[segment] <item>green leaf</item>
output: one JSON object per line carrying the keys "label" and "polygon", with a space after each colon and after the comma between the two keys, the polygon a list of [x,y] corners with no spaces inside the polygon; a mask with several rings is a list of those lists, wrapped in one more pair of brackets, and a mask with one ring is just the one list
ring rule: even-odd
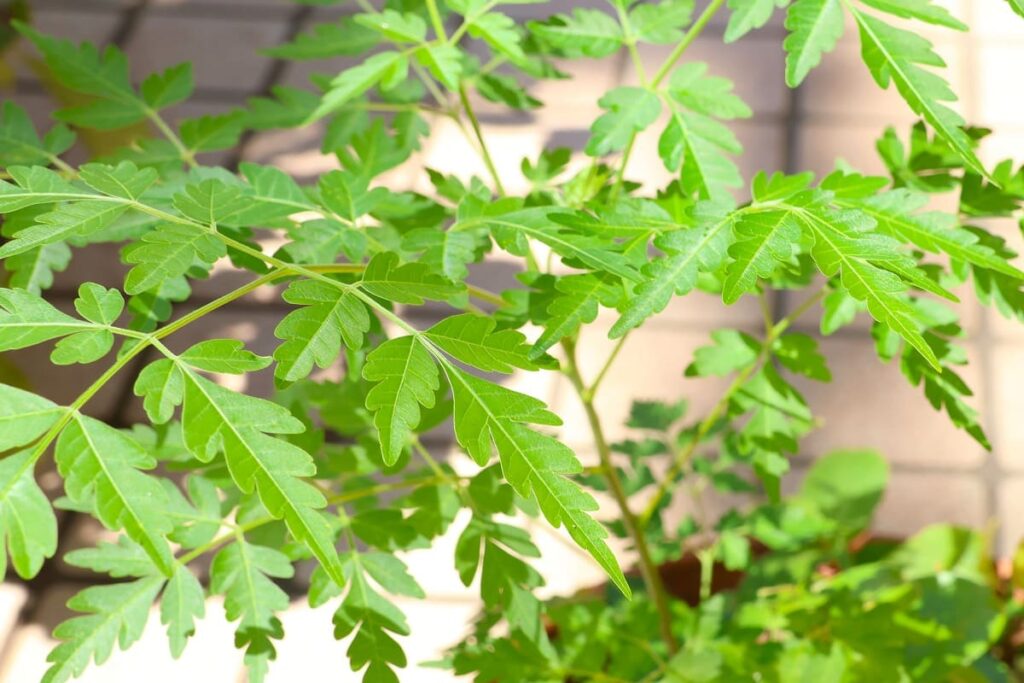
{"label": "green leaf", "polygon": [[379,42],[381,36],[375,31],[360,24],[354,17],[346,16],[334,23],[316,23],[309,32],[300,34],[291,41],[263,51],[267,54],[278,58],[292,60],[304,60],[323,59],[340,56],[350,56],[363,54]]}
{"label": "green leaf", "polygon": [[667,101],[671,117],[659,140],[659,153],[667,169],[674,172],[682,169],[682,181],[685,189],[706,199],[715,197],[727,187],[735,187],[743,184],[739,170],[727,155],[742,153],[742,147],[731,131],[716,119],[728,120],[751,117],[751,110],[739,97],[732,93],[732,83],[724,78],[707,76],[707,65],[698,61],[681,66],[672,73],[669,84]]}
{"label": "green leaf", "polygon": [[369,13],[359,14],[354,17],[355,23],[375,31],[389,40],[402,43],[414,43],[423,42],[426,37],[426,22],[418,15],[411,13],[402,13],[389,8],[377,13]]}
{"label": "green leaf", "polygon": [[205,612],[204,591],[196,577],[185,567],[179,565],[167,585],[162,597],[160,607],[162,623],[167,626],[171,653],[174,658],[178,658],[183,651],[188,640],[195,632],[195,619],[203,617]]}
{"label": "green leaf", "polygon": [[209,372],[240,374],[257,371],[266,367],[273,361],[269,357],[257,355],[246,349],[244,343],[238,340],[230,339],[205,340],[193,346],[179,356],[180,360],[193,368]]}
{"label": "green leaf", "polygon": [[468,30],[472,37],[483,40],[495,51],[506,56],[513,62],[525,60],[526,56],[522,49],[520,33],[516,30],[516,22],[506,15],[496,12],[489,12],[473,18]]}
{"label": "green leaf", "polygon": [[341,584],[343,580],[340,563],[334,544],[334,531],[319,510],[327,503],[318,489],[301,479],[316,474],[316,466],[306,452],[286,441],[268,435],[299,433],[305,428],[286,409],[274,403],[234,392],[197,375],[192,371],[180,366],[184,380],[184,400],[182,418],[186,446],[200,460],[208,462],[219,452],[223,452],[233,481],[245,493],[257,492],[263,505],[273,517],[284,520],[291,534],[310,549],[334,581]]}
{"label": "green leaf", "polygon": [[138,376],[134,385],[134,394],[144,397],[144,408],[151,421],[155,424],[164,424],[172,417],[175,408],[182,403],[184,388],[183,377],[175,364],[170,359],[160,359],[146,366]]}
{"label": "green leaf", "polygon": [[109,226],[128,209],[124,204],[96,199],[61,205],[37,219],[37,225],[20,230],[12,241],[0,246],[0,259],[20,254],[41,246],[74,238],[82,238]]}
{"label": "green leaf", "polygon": [[628,19],[633,33],[640,41],[656,44],[674,44],[683,39],[682,29],[690,23],[694,7],[694,0],[664,0],[657,4],[639,4],[629,10]]}
{"label": "green leaf", "polygon": [[191,96],[194,86],[191,63],[186,62],[171,67],[160,73],[155,73],[144,79],[140,86],[140,91],[143,99],[150,108],[158,110],[183,102]]}
{"label": "green leaf", "polygon": [[865,303],[873,318],[891,329],[916,349],[935,367],[939,367],[938,359],[921,334],[919,315],[907,300],[904,293],[907,287],[901,277],[874,265],[872,260],[890,264],[898,262],[899,243],[875,233],[864,233],[862,220],[856,216],[837,212],[822,214],[805,210],[798,213],[798,219],[814,237],[815,243],[811,253],[820,270],[829,277],[840,273],[842,283],[851,296]]}
{"label": "green leaf", "polygon": [[92,659],[99,665],[108,659],[116,644],[122,649],[126,649],[141,637],[152,605],[164,581],[162,577],[152,576],[125,583],[95,586],[84,589],[68,601],[68,607],[84,614],[61,623],[54,631],[54,636],[61,641],[46,658],[52,665],[42,679],[43,683],[62,683],[82,674]]}
{"label": "green leaf", "polygon": [[1022,17],[1024,17],[1024,0],[1007,0],[1012,10]]}
{"label": "green leaf", "polygon": [[358,97],[383,80],[387,81],[394,78],[397,73],[404,73],[408,65],[408,59],[402,52],[386,51],[372,55],[359,64],[344,71],[333,80],[318,106],[307,120],[311,122],[339,109],[352,100]]}
{"label": "green leaf", "polygon": [[97,100],[89,104],[63,110],[57,114],[60,119],[80,125],[110,129],[131,125],[145,119],[148,105],[136,94],[130,83],[128,65],[124,55],[117,47],[110,46],[101,54],[96,47],[88,43],[84,43],[77,47],[69,41],[48,37],[36,31],[24,23],[14,22],[15,28],[33,43],[42,54],[54,78],[62,85],[76,92],[94,96]]}
{"label": "green leaf", "polygon": [[731,215],[721,216],[720,207],[708,204],[707,215],[700,218],[699,227],[684,229],[669,233],[655,240],[655,245],[667,255],[654,260],[643,268],[644,282],[636,287],[634,294],[626,303],[621,315],[608,334],[613,338],[618,338],[667,306],[673,295],[685,295],[695,287],[698,271],[711,271],[717,269],[723,262],[732,237],[732,227],[733,219]]}
{"label": "green leaf", "polygon": [[755,290],[758,278],[768,279],[780,265],[794,258],[794,252],[802,233],[800,225],[791,212],[784,210],[742,214],[734,224],[735,242],[729,249],[729,255],[734,259],[726,266],[726,275],[723,284],[723,301],[727,304],[735,303],[742,295]]}
{"label": "green leaf", "polygon": [[788,8],[785,24],[789,34],[783,43],[787,53],[786,60],[786,84],[793,89],[802,82],[808,73],[820,63],[822,55],[833,50],[844,29],[844,17],[840,0],[795,0]]}
{"label": "green leaf", "polygon": [[424,334],[428,339],[454,358],[486,372],[512,373],[515,368],[536,371],[537,367],[528,357],[530,348],[521,332],[510,329],[495,331],[496,322],[493,318],[467,313],[447,317],[427,330]]}
{"label": "green leaf", "polygon": [[[27,450],[0,458],[0,579],[6,575],[7,553],[17,574],[25,580],[37,575],[44,561],[57,553],[57,521],[48,499],[35,481],[33,452]],[[9,417],[7,401],[11,398],[10,388],[0,384],[0,435],[0,450],[6,450],[3,446],[14,440],[22,441],[36,429],[20,423],[15,427],[2,427]],[[38,422],[38,415],[26,415],[28,406],[18,405],[22,416]],[[11,439],[10,430],[17,430],[18,437]],[[42,400],[32,396],[32,400]]]}
{"label": "green leaf", "polygon": [[752,30],[760,28],[766,24],[777,6],[782,6],[786,4],[785,0],[726,0],[731,13],[724,35],[724,41],[730,44]]}
{"label": "green leaf", "polygon": [[95,283],[84,283],[79,287],[78,296],[74,302],[75,308],[82,317],[98,325],[112,325],[121,314],[124,308],[124,299],[120,292],[114,289],[109,289]]}
{"label": "green leaf", "polygon": [[671,404],[659,401],[634,401],[631,406],[629,419],[626,426],[637,429],[645,429],[664,432],[683,417],[687,408],[687,401],[679,401]]}
{"label": "green leaf", "polygon": [[823,382],[830,382],[832,377],[825,356],[821,354],[818,348],[818,343],[814,338],[802,333],[788,333],[777,339],[772,348],[774,355],[787,370]]}
{"label": "green leaf", "polygon": [[444,300],[463,291],[463,285],[452,283],[440,276],[433,274],[425,264],[416,262],[399,265],[399,257],[394,252],[381,252],[372,258],[365,268],[360,284],[361,289],[376,296],[399,303],[421,305],[425,299]]}
{"label": "green leaf", "polygon": [[275,614],[286,610],[289,604],[288,596],[272,579],[287,579],[293,576],[294,570],[287,556],[273,548],[252,544],[242,538],[215,554],[210,569],[210,592],[224,595],[225,614],[229,621],[237,621],[236,646],[246,648],[246,663],[251,670],[265,668],[266,661],[277,657],[272,639],[280,639],[284,634],[282,624]]}
{"label": "green leaf", "polygon": [[374,563],[363,566],[362,555],[352,552],[346,560],[351,578],[349,591],[333,617],[335,638],[340,640],[356,632],[347,652],[352,670],[357,671],[370,664],[362,680],[377,683],[399,683],[391,667],[404,667],[408,662],[401,647],[388,632],[406,635],[410,632],[405,618],[401,611],[372,588],[366,577]]}
{"label": "green leaf", "polygon": [[139,199],[143,194],[158,178],[157,172],[151,168],[140,169],[133,163],[129,161],[121,161],[117,166],[95,163],[85,164],[79,170],[79,176],[82,181],[95,190],[106,195],[131,200]]}
{"label": "green leaf", "polygon": [[917,34],[891,26],[872,16],[851,9],[859,28],[861,39],[863,59],[880,87],[885,88],[892,82],[913,112],[923,117],[972,171],[987,177],[985,169],[973,151],[970,138],[962,128],[964,121],[957,113],[941,103],[957,100],[955,95],[945,80],[920,66],[942,67],[945,63],[933,50],[930,42]]}
{"label": "green leaf", "polygon": [[0,180],[0,212],[8,213],[32,206],[67,200],[94,199],[94,195],[86,193],[65,181],[59,174],[40,166],[11,166],[7,170],[16,185]]}
{"label": "green leaf", "polygon": [[545,322],[545,328],[529,354],[529,358],[538,358],[550,348],[565,338],[573,336],[582,325],[593,322],[597,318],[599,305],[612,309],[622,297],[622,290],[607,278],[597,274],[568,275],[558,279],[555,285],[557,293],[548,306],[546,311],[549,317]]}
{"label": "green leaf", "polygon": [[558,425],[559,419],[547,410],[543,402],[490,383],[450,366],[445,369],[453,391],[455,404],[454,413],[456,440],[481,467],[489,461],[493,450],[497,450],[505,478],[520,496],[536,499],[541,510],[550,523],[557,527],[564,524],[575,542],[592,555],[625,595],[630,595],[630,590],[613,554],[604,542],[607,531],[588,514],[597,509],[597,502],[568,477],[581,471],[582,466],[571,450],[559,441],[528,428],[526,424]]}
{"label": "green leaf", "polygon": [[307,376],[315,365],[325,369],[339,357],[343,340],[347,348],[358,351],[363,345],[364,334],[370,329],[370,317],[365,304],[354,294],[322,282],[310,280],[300,280],[290,285],[283,295],[285,301],[303,307],[288,314],[278,325],[273,333],[284,342],[275,350],[274,358],[277,362],[274,375],[283,381],[292,382]]}
{"label": "green leaf", "polygon": [[621,86],[607,92],[599,101],[599,105],[607,111],[594,121],[591,127],[591,136],[585,150],[588,155],[596,157],[624,149],[634,135],[644,130],[657,119],[661,111],[661,103],[657,95],[644,88],[629,86]]}
{"label": "green leaf", "polygon": [[440,380],[436,363],[420,339],[414,336],[405,336],[385,342],[368,354],[363,369],[363,377],[374,384],[366,396],[366,408],[374,413],[374,422],[377,428],[384,462],[388,467],[397,461],[408,442],[410,436],[421,419],[420,405],[428,409],[433,407]]}
{"label": "green leaf", "polygon": [[900,188],[860,200],[840,199],[836,202],[840,205],[858,209],[875,220],[880,231],[902,241],[909,242],[930,253],[945,253],[958,262],[965,262],[1018,279],[1024,279],[1024,273],[990,248],[981,244],[977,235],[957,225],[956,216],[937,212],[913,213],[929,202],[928,196],[906,188]]}
{"label": "green leaf", "polygon": [[559,14],[544,22],[529,22],[528,27],[531,32],[556,49],[566,57],[582,57],[599,58],[608,56],[619,50],[624,45],[624,38],[621,27],[612,17],[601,11],[584,8],[574,8],[572,15]]}
{"label": "green leaf", "polygon": [[724,376],[754,364],[761,350],[760,342],[746,333],[731,329],[721,329],[710,333],[715,345],[698,348],[694,354],[693,360],[684,372],[687,377]]}
{"label": "green leaf", "polygon": [[157,567],[168,577],[172,574],[173,560],[165,537],[173,526],[164,514],[166,495],[158,480],[139,471],[152,468],[157,464],[136,442],[121,432],[97,420],[76,414],[62,432],[57,442],[56,457],[58,469],[65,482],[65,491],[71,500],[91,507],[100,521],[111,530],[123,530],[144,549]]}
{"label": "green leaf", "polygon": [[[4,384],[0,384],[0,452],[29,445],[48,430],[57,420],[66,410],[46,399],[24,390]],[[4,326],[0,321],[0,331]]]}
{"label": "green leaf", "polygon": [[207,272],[215,261],[226,255],[226,249],[223,242],[211,233],[198,227],[168,222],[143,235],[141,241],[127,247],[123,253],[125,262],[133,265],[125,279],[125,292],[133,295],[152,290],[169,281],[186,274],[194,265]]}
{"label": "green leaf", "polygon": [[934,25],[950,28],[961,31],[968,31],[968,26],[958,20],[950,14],[946,8],[927,0],[862,0],[864,4],[900,18],[915,19]]}
{"label": "green leaf", "polygon": [[481,259],[483,250],[490,242],[488,236],[481,231],[465,230],[440,230],[429,228],[419,228],[411,231],[403,236],[402,247],[404,251],[423,252],[418,260],[426,263],[453,282],[464,281],[469,273],[467,265]]}
{"label": "green leaf", "polygon": [[431,74],[448,89],[453,91],[458,89],[461,76],[463,71],[462,54],[456,46],[427,44],[415,51],[415,56],[420,63],[427,67]]}
{"label": "green leaf", "polygon": [[54,273],[66,271],[71,259],[71,250],[66,244],[58,242],[41,246],[7,258],[3,264],[9,275],[8,284],[14,288],[26,290],[34,294],[38,294],[54,285]]}
{"label": "green leaf", "polygon": [[228,184],[220,180],[210,179],[187,185],[182,192],[174,196],[174,206],[185,216],[206,226],[213,226],[222,221],[227,221],[251,206],[239,187]]}
{"label": "green leaf", "polygon": [[71,566],[88,569],[94,572],[107,574],[114,578],[132,577],[137,578],[151,576],[157,573],[157,569],[143,548],[126,536],[118,535],[116,543],[101,541],[94,547],[79,548],[65,554],[63,560]]}
{"label": "green leaf", "polygon": [[21,290],[0,289],[0,351],[14,350],[28,347],[50,340],[81,332],[90,333],[96,331],[99,326],[94,323],[78,320],[60,311],[38,296]]}
{"label": "green leaf", "polygon": [[208,152],[231,148],[236,145],[243,130],[243,114],[238,111],[215,115],[207,115],[183,120],[180,125],[180,136],[185,147],[192,153]]}
{"label": "green leaf", "polygon": [[13,102],[7,100],[0,109],[0,162],[2,166],[33,165],[45,166],[53,162],[54,158],[68,150],[74,142],[74,134],[63,125],[56,126],[41,140],[31,120],[25,110]]}
{"label": "green leaf", "polygon": [[812,504],[829,518],[854,531],[866,528],[870,523],[872,516],[884,493],[888,482],[889,468],[884,458],[872,451],[837,451],[828,454],[814,462],[803,481],[798,499]]}

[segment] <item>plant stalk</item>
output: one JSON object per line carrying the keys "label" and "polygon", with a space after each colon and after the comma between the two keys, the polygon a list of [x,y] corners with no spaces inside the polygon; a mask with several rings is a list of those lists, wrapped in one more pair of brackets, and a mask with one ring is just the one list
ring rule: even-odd
{"label": "plant stalk", "polygon": [[491,156],[474,110],[470,101],[464,84],[460,83],[458,90],[460,101],[470,123],[475,136],[480,148],[481,155],[487,169],[493,180],[497,193],[501,196],[505,196],[505,190],[503,186],[495,164]]}
{"label": "plant stalk", "polygon": [[620,510],[625,528],[629,534],[637,551],[641,575],[657,611],[661,635],[671,654],[677,650],[677,644],[671,628],[672,620],[666,591],[657,567],[651,556],[644,530],[630,508],[627,496],[612,459],[612,454],[593,402],[593,395],[587,391],[577,366],[575,343],[567,338],[562,343],[566,356],[565,372],[580,398],[585,411],[604,474],[613,497]]}

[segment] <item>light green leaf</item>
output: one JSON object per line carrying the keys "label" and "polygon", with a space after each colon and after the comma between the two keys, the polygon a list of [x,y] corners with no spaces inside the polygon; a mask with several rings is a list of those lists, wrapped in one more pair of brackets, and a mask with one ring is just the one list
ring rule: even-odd
{"label": "light green leaf", "polygon": [[144,397],[144,408],[151,421],[155,424],[162,424],[170,420],[176,407],[181,404],[184,394],[184,385],[183,378],[177,366],[170,359],[159,359],[146,366],[138,376],[134,385],[134,394]]}
{"label": "light green leaf", "polygon": [[708,215],[700,219],[698,227],[671,232],[655,240],[655,245],[667,254],[663,257],[653,260],[643,268],[644,282],[637,286],[633,295],[622,308],[622,314],[608,333],[613,338],[617,338],[639,325],[650,316],[664,309],[674,295],[683,296],[694,288],[699,271],[713,271],[721,265],[732,240],[733,217],[729,215],[721,216],[721,207],[709,204],[707,208]]}
{"label": "light green leaf", "polygon": [[143,235],[141,241],[126,247],[123,253],[125,262],[133,265],[125,280],[125,291],[129,294],[137,294],[151,290],[170,280],[185,275],[194,265],[203,271],[208,271],[214,262],[226,254],[224,243],[213,234],[196,226],[167,223]]}
{"label": "light green leaf", "polygon": [[415,51],[415,56],[420,63],[427,67],[433,76],[451,91],[457,90],[463,70],[462,55],[458,48],[450,45],[443,45],[427,44]]}
{"label": "light green leaf", "polygon": [[1024,279],[1024,273],[990,248],[980,244],[978,236],[958,225],[955,216],[937,212],[913,213],[928,203],[928,196],[906,188],[900,188],[860,200],[850,199],[837,199],[839,205],[858,209],[875,220],[880,231],[902,241],[909,242],[930,253],[945,253],[956,261],[965,262],[1018,279]]}
{"label": "light green leaf", "polygon": [[137,200],[158,179],[158,173],[153,168],[144,168],[140,169],[130,161],[122,161],[117,166],[95,163],[85,164],[79,170],[79,177],[90,187],[103,194],[129,200]]}
{"label": "light green leaf", "polygon": [[54,630],[54,636],[62,642],[46,658],[52,665],[42,679],[43,683],[62,683],[82,674],[92,659],[99,665],[107,660],[116,645],[125,650],[141,637],[152,605],[164,581],[161,576],[152,576],[125,583],[89,587],[75,595],[68,603],[69,608],[86,614],[66,620]]}
{"label": "light green leaf", "polygon": [[725,376],[749,366],[755,362],[761,352],[761,344],[748,334],[732,329],[721,329],[710,333],[715,345],[698,348],[694,354],[692,363],[685,369],[685,375],[689,377],[702,376]]}
{"label": "light green leaf", "polygon": [[257,355],[246,349],[244,343],[238,340],[230,339],[216,339],[203,341],[191,347],[179,356],[181,361],[196,369],[211,372],[241,374],[260,370],[268,366],[273,361],[269,357]]}
{"label": "light green leaf", "polygon": [[193,574],[186,567],[178,565],[167,585],[162,597],[160,607],[162,624],[167,625],[170,648],[173,657],[178,658],[183,651],[188,640],[195,632],[195,619],[203,617],[205,612],[204,593],[202,586]]}
{"label": "light green leaf", "polygon": [[96,331],[99,326],[94,323],[78,320],[60,311],[39,296],[20,290],[0,289],[0,351],[14,350],[24,348],[50,340],[80,332]]}
{"label": "light green leaf", "polygon": [[968,26],[958,20],[950,14],[946,8],[929,0],[862,0],[864,4],[897,17],[909,19],[916,19],[929,24],[945,27],[961,31],[968,31]]}
{"label": "light green leaf", "polygon": [[844,17],[840,0],[795,0],[788,8],[785,25],[789,33],[783,44],[786,51],[786,82],[789,87],[794,88],[802,82],[808,73],[820,63],[822,55],[833,50],[844,30]]}
{"label": "light green leaf", "polygon": [[84,318],[98,325],[112,325],[121,314],[124,308],[124,298],[118,290],[106,288],[96,283],[84,283],[79,287],[78,296],[74,302],[75,309]]}
{"label": "light green leaf", "polygon": [[392,9],[385,9],[380,12],[359,14],[354,17],[355,23],[375,31],[390,40],[397,42],[415,43],[424,41],[426,37],[426,22],[416,14],[399,12]]}
{"label": "light green leaf", "polygon": [[228,184],[220,180],[210,179],[187,185],[182,192],[174,196],[174,206],[185,216],[206,226],[213,226],[222,221],[228,221],[251,206],[240,187]]}
{"label": "light green leaf", "polygon": [[624,149],[635,134],[641,132],[656,120],[661,111],[661,103],[657,95],[644,88],[629,86],[621,86],[606,93],[599,101],[599,105],[607,111],[594,121],[591,127],[591,137],[586,147],[586,153],[591,156],[602,156],[611,152]]}
{"label": "light green leaf", "polygon": [[524,60],[526,56],[522,48],[520,35],[516,28],[516,23],[509,16],[496,12],[490,12],[475,17],[469,25],[469,33],[472,37],[483,40],[497,52],[504,55],[514,62]]}
{"label": "light green leaf", "polygon": [[726,275],[723,285],[723,300],[727,305],[736,302],[743,294],[755,290],[758,278],[768,279],[780,265],[791,259],[802,233],[800,225],[789,211],[777,210],[742,214],[734,224],[735,242],[729,249],[729,255],[734,259],[726,266]]}
{"label": "light green leaf", "polygon": [[156,111],[187,100],[193,92],[194,86],[191,62],[186,62],[171,67],[160,73],[154,73],[144,79],[140,86],[140,91],[143,99],[148,106]]}
{"label": "light green leaf", "polygon": [[366,408],[374,413],[374,422],[377,428],[384,462],[390,466],[397,461],[408,442],[411,434],[421,419],[420,405],[428,409],[433,407],[440,380],[436,363],[420,339],[412,335],[386,341],[368,354],[363,370],[363,377],[374,384],[366,396]]}
{"label": "light green leaf", "polygon": [[[48,430],[63,413],[65,409],[46,399],[24,390],[4,384],[0,384],[0,452],[28,445]],[[4,330],[1,322],[0,330]]]}
{"label": "light green leaf", "polygon": [[495,332],[495,319],[470,313],[447,317],[424,332],[427,338],[456,359],[486,372],[512,373],[517,368],[534,371],[537,367],[528,357],[530,348],[522,334],[518,330],[505,329]]}
{"label": "light green leaf", "polygon": [[638,4],[628,11],[628,19],[633,33],[640,41],[656,44],[674,44],[683,39],[682,29],[690,23],[694,7],[694,0],[664,0],[657,4]]}
{"label": "light green leaf", "polygon": [[725,78],[706,76],[707,64],[696,62],[685,64],[674,71],[669,82],[667,100],[671,117],[659,140],[659,153],[667,169],[674,172],[682,169],[681,179],[686,190],[706,199],[716,197],[728,187],[738,186],[743,183],[738,168],[727,155],[742,153],[742,147],[731,131],[716,119],[727,120],[750,117],[751,111],[739,97],[732,93],[732,83]]}
{"label": "light green leaf", "polygon": [[730,44],[752,30],[760,28],[766,24],[777,6],[785,6],[787,0],[726,0],[731,13],[724,35],[724,41]]}
{"label": "light green leaf", "polygon": [[307,120],[311,122],[339,109],[353,99],[358,97],[383,80],[393,79],[396,73],[402,73],[407,69],[408,59],[402,52],[386,51],[372,55],[359,64],[344,71],[333,80],[318,106]]}
{"label": "light green leaf", "polygon": [[[6,575],[7,553],[17,574],[25,580],[37,575],[45,560],[57,552],[57,520],[47,497],[35,481],[33,452],[28,450],[0,458],[0,579]],[[0,385],[0,450],[13,441],[27,441],[36,429],[29,424],[18,424],[12,428],[3,426],[10,416],[6,403],[13,397],[8,386]],[[39,414],[32,415],[24,404],[15,408],[26,418],[40,425]],[[11,431],[19,435],[12,439]],[[42,400],[32,396],[31,401]]]}
{"label": "light green leaf", "polygon": [[983,166],[973,151],[970,138],[962,128],[964,122],[960,115],[942,103],[957,100],[946,80],[921,66],[942,67],[945,63],[933,50],[930,42],[917,34],[891,26],[872,16],[864,14],[854,9],[852,12],[860,31],[863,58],[878,85],[887,89],[891,81],[912,111],[924,118],[971,170],[982,175],[987,175]]}
{"label": "light green leaf", "polygon": [[593,556],[625,595],[630,595],[630,590],[613,554],[604,542],[608,532],[588,514],[597,509],[597,502],[567,476],[581,472],[582,466],[571,450],[559,441],[528,428],[527,424],[558,424],[558,418],[547,410],[543,402],[490,383],[450,366],[445,368],[454,396],[454,416],[456,440],[481,467],[489,461],[493,450],[497,450],[505,479],[522,496],[535,498],[548,521],[556,527],[564,524],[575,542]]}
{"label": "light green leaf", "polygon": [[343,583],[341,567],[334,544],[334,531],[319,510],[327,504],[319,490],[301,479],[315,475],[316,468],[311,457],[304,451],[288,442],[267,434],[300,433],[305,428],[286,409],[274,403],[234,392],[197,375],[180,365],[185,384],[182,417],[186,446],[198,458],[207,462],[219,452],[223,452],[230,473],[236,485],[246,494],[255,490],[267,511],[276,518],[283,519],[292,535],[310,549],[334,581]]}
{"label": "light green leaf", "polygon": [[118,535],[116,543],[101,541],[94,547],[79,548],[65,554],[62,559],[71,566],[89,569],[94,572],[107,574],[113,578],[133,577],[138,578],[155,575],[159,572],[143,548],[126,536]]}
{"label": "light green leaf", "polygon": [[622,297],[622,289],[599,274],[567,275],[556,282],[555,287],[558,293],[547,307],[549,317],[545,324],[545,328],[530,353],[530,358],[537,358],[562,339],[573,336],[582,325],[594,321],[597,317],[599,305],[613,308]]}
{"label": "light green leaf", "polygon": [[100,521],[111,530],[123,530],[144,549],[157,567],[168,577],[172,574],[173,560],[165,536],[172,528],[170,521],[163,513],[167,497],[158,480],[139,471],[153,468],[156,463],[136,442],[121,432],[97,420],[76,414],[62,432],[57,442],[56,457],[58,469],[65,481],[65,490],[70,500],[92,507]]}
{"label": "light green leaf", "polygon": [[265,54],[283,59],[294,60],[303,60],[324,59],[332,57],[358,55],[363,54],[379,42],[380,36],[378,32],[359,24],[354,17],[346,16],[336,22],[315,24],[310,31],[298,35],[292,41],[265,50]]}
{"label": "light green leaf", "polygon": [[399,265],[399,257],[394,252],[381,252],[372,258],[367,265],[359,286],[368,293],[396,302],[421,306],[425,299],[444,300],[463,291],[463,285],[452,283],[442,277],[432,273],[425,264],[416,262]]}
{"label": "light green leaf", "polygon": [[363,345],[364,334],[370,329],[370,317],[365,304],[354,294],[322,282],[310,280],[300,280],[290,285],[283,295],[285,301],[303,307],[288,314],[278,325],[273,333],[284,342],[275,350],[274,358],[277,362],[275,376],[289,383],[307,376],[315,365],[325,369],[339,357],[343,340],[347,348],[358,351]]}
{"label": "light green leaf", "polygon": [[0,109],[0,165],[6,166],[29,165],[45,166],[52,163],[53,159],[68,150],[74,142],[74,134],[63,125],[56,126],[41,140],[31,120],[25,110],[13,102],[7,100]]}
{"label": "light green leaf", "polygon": [[572,15],[560,14],[553,17],[546,22],[530,22],[528,26],[530,31],[568,57],[586,57],[597,58],[609,56],[620,49],[625,42],[621,27],[615,19],[605,13],[598,10],[583,8],[574,8]]}
{"label": "light green leaf", "polygon": [[287,556],[273,548],[253,544],[241,539],[215,554],[210,570],[210,592],[224,595],[225,614],[230,621],[237,621],[236,646],[246,648],[246,663],[250,669],[250,678],[255,667],[257,671],[266,666],[266,660],[276,657],[273,640],[283,637],[283,628],[275,613],[285,611],[289,604],[288,595],[271,579],[287,579],[293,576],[294,570]]}
{"label": "light green leaf", "polygon": [[109,226],[128,209],[124,204],[96,199],[61,205],[38,218],[36,225],[23,229],[16,233],[13,240],[0,247],[0,259],[20,254],[44,245],[87,236]]}

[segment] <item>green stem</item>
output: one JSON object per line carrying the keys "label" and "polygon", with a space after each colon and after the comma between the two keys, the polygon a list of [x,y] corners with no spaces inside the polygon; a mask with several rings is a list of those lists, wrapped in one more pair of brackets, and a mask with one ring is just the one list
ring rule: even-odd
{"label": "green stem", "polygon": [[712,585],[715,560],[715,554],[713,548],[708,548],[698,552],[698,557],[700,565],[700,589],[699,593],[700,601],[703,602],[710,598],[712,593]]}
{"label": "green stem", "polygon": [[693,437],[678,454],[639,518],[640,525],[645,529],[657,510],[662,500],[674,484],[676,478],[686,467],[703,440],[723,415],[727,409],[733,397],[753,374],[760,369],[770,357],[774,343],[793,323],[824,297],[826,291],[822,289],[799,305],[794,311],[771,327],[762,343],[761,349],[756,359],[736,376],[725,392],[698,427]]}
{"label": "green stem", "polygon": [[600,385],[606,376],[629,336],[629,332],[620,337],[597,376],[590,386],[586,391],[587,397],[593,397],[596,393]]}
{"label": "green stem", "polygon": [[182,160],[193,169],[198,165],[193,152],[186,147],[180,138],[170,127],[159,114],[156,110],[146,108],[146,115],[153,124],[164,137],[169,140],[178,152]]}
{"label": "green stem", "polygon": [[493,180],[497,192],[501,197],[506,194],[496,167],[491,156],[474,110],[470,101],[464,84],[460,83],[458,91],[459,96],[463,109],[466,113],[479,146],[482,157],[486,167]]}
{"label": "green stem", "polygon": [[448,42],[448,37],[437,5],[436,0],[426,0],[428,11],[433,28],[438,38],[444,41]]}
{"label": "green stem", "polygon": [[650,553],[643,528],[638,522],[629,505],[628,499],[612,458],[611,450],[604,434],[600,419],[595,408],[592,395],[588,395],[577,365],[575,343],[569,339],[564,339],[562,344],[566,354],[565,373],[579,396],[587,417],[604,475],[609,485],[609,489],[619,508],[625,528],[632,540],[638,554],[639,566],[645,585],[658,613],[659,628],[663,639],[670,652],[675,652],[677,646],[671,627],[672,620],[668,600],[661,577]]}
{"label": "green stem", "polygon": [[725,0],[712,0],[711,2],[689,29],[681,40],[662,64],[651,81],[651,88],[658,88],[671,69],[696,38],[704,29],[714,15],[724,4]]}

